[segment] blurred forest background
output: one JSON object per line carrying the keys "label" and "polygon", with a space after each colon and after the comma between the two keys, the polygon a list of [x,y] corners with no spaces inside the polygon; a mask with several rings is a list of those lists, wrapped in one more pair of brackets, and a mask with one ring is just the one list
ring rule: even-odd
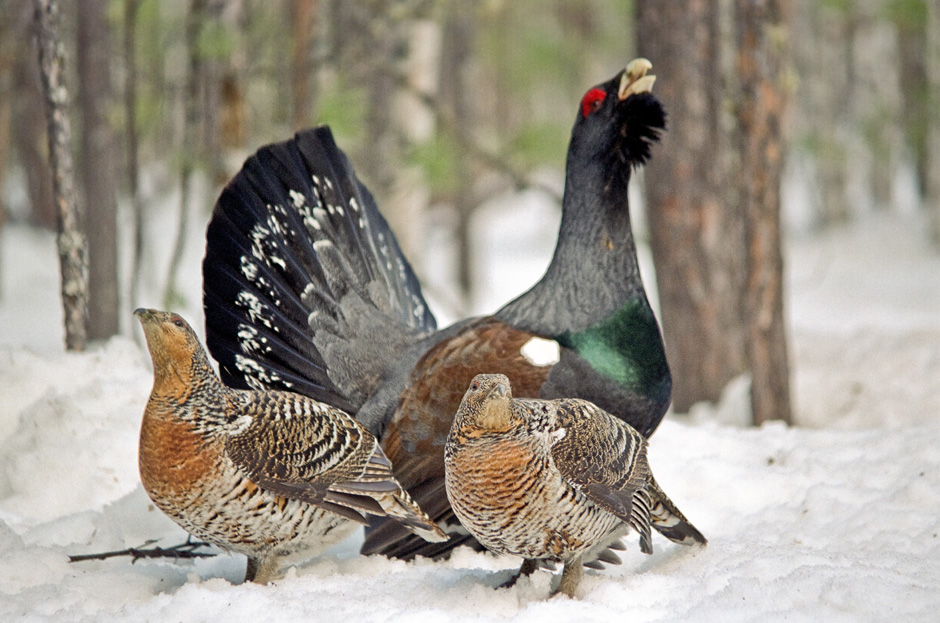
{"label": "blurred forest background", "polygon": [[[76,194],[89,246],[89,339],[102,339],[119,332],[119,318],[137,305],[141,254],[167,234],[147,231],[147,214],[177,194],[180,226],[165,278],[165,306],[180,300],[175,279],[189,211],[209,212],[220,189],[253,150],[313,124],[330,124],[421,274],[421,246],[431,226],[448,228],[458,252],[456,315],[464,308],[474,288],[469,223],[477,206],[512,189],[538,188],[559,201],[567,142],[579,99],[590,86],[611,77],[635,55],[650,57],[659,81],[654,89],[670,112],[669,130],[645,177],[651,245],[657,267],[664,330],[677,380],[676,409],[684,410],[697,399],[716,399],[725,382],[760,359],[746,327],[782,326],[782,301],[773,301],[772,321],[749,301],[779,298],[780,187],[787,177],[799,176],[807,204],[790,226],[809,231],[839,226],[869,212],[898,210],[898,197],[912,192],[929,236],[940,246],[940,8],[935,0],[690,0],[686,2],[567,0],[85,0],[60,3],[59,12],[75,163]],[[37,48],[35,0],[0,0],[0,222],[24,221],[49,230],[57,227]],[[784,359],[764,365],[777,370],[776,392],[786,394],[785,335],[770,336]],[[677,220],[659,208],[675,190],[689,206]],[[679,300],[700,289],[706,293],[688,305]],[[765,292],[747,292],[754,282],[764,284]],[[773,411],[785,413],[778,394]]]}

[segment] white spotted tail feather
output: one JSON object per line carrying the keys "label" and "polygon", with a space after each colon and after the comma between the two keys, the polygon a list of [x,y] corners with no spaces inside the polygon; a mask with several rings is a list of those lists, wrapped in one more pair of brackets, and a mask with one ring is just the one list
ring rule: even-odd
{"label": "white spotted tail feather", "polygon": [[418,281],[368,190],[359,182],[346,156],[338,148],[328,127],[299,132],[289,141],[268,145],[249,158],[218,199],[206,235],[206,255],[203,262],[207,347],[218,363],[222,380],[232,388],[283,389],[301,393],[356,414],[365,400],[375,392],[384,373],[393,366],[401,350],[437,327],[425,301]]}

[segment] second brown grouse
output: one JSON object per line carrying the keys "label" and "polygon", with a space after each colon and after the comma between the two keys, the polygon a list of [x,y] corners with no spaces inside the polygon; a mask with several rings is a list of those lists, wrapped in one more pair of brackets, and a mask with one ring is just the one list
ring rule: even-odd
{"label": "second brown grouse", "polygon": [[486,548],[498,553],[521,556],[526,560],[519,574],[532,573],[536,561],[546,560],[565,563],[558,591],[573,597],[582,573],[583,561],[592,559],[631,529],[638,533],[642,552],[652,554],[651,527],[672,541],[683,545],[706,544],[706,538],[691,524],[658,486],[648,466],[646,440],[633,428],[589,402],[576,399],[543,400],[513,399],[508,378],[502,374],[476,375],[464,397],[445,445],[445,478],[447,495],[459,520]]}

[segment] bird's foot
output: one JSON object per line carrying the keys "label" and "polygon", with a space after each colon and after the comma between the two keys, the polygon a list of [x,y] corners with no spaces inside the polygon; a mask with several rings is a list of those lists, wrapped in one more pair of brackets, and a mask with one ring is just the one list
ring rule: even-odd
{"label": "bird's foot", "polygon": [[508,580],[496,587],[500,589],[513,587],[521,577],[526,577],[532,574],[538,567],[538,561],[531,559],[524,559],[524,560],[519,570]]}

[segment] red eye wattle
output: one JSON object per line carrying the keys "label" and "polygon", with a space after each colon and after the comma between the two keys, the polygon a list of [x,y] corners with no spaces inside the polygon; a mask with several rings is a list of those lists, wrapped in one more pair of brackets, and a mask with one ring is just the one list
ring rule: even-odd
{"label": "red eye wattle", "polygon": [[593,88],[586,93],[583,98],[581,104],[582,112],[582,116],[586,118],[588,116],[593,112],[599,109],[603,102],[606,96],[606,92],[599,88]]}

